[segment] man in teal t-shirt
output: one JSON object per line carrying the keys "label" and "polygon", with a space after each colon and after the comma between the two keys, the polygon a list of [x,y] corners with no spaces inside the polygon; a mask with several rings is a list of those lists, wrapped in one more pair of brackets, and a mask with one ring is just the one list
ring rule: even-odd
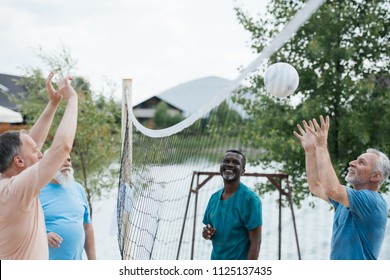
{"label": "man in teal t-shirt", "polygon": [[213,194],[208,203],[203,220],[204,226],[202,234],[203,238],[207,239],[212,241],[213,249],[211,255],[211,260],[254,260],[258,259],[260,250],[262,226],[262,207],[260,197],[240,181],[241,175],[245,172],[246,157],[239,151],[235,150],[228,150],[225,154],[220,166],[220,172],[223,178],[224,183],[224,187]]}

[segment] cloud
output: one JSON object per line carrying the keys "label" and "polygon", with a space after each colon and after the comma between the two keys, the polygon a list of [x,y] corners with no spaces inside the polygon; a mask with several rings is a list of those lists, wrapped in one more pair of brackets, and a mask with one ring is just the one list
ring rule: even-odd
{"label": "cloud", "polygon": [[[140,100],[181,83],[204,76],[213,75],[231,79],[238,75],[237,67],[250,63],[254,56],[246,44],[249,37],[235,19],[232,2],[224,0],[204,0],[190,1],[168,0],[163,1],[157,0],[133,1],[122,0],[110,1],[97,0],[93,1],[83,0],[2,0],[2,8],[0,12],[0,32],[2,41],[0,73],[19,74],[16,69],[22,66],[39,66],[40,62],[34,53],[33,48],[42,47],[44,52],[51,53],[58,51],[64,46],[69,49],[72,56],[78,63],[77,72],[87,78],[95,88],[100,88],[104,82],[104,77],[117,83],[119,92],[122,78],[133,78],[134,100]],[[251,2],[260,3],[254,0],[248,0],[243,4]]]}

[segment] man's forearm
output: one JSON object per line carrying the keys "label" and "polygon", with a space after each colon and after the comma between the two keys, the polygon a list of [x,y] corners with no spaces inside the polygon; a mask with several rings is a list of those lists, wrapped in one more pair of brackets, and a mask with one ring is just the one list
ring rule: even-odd
{"label": "man's forearm", "polygon": [[337,190],[340,186],[340,183],[338,178],[332,165],[329,153],[327,148],[322,146],[320,146],[316,148],[317,161],[319,178],[322,184],[323,188],[324,191],[327,196],[332,197],[332,193]]}
{"label": "man's forearm", "polygon": [[305,152],[306,169],[307,181],[310,189],[321,186],[319,175],[318,172],[318,167],[316,155],[316,151],[317,150],[313,149],[312,150]]}
{"label": "man's forearm", "polygon": [[259,256],[260,250],[260,242],[257,242],[257,244],[253,242],[254,243],[251,243],[248,253],[248,260],[257,260]]}
{"label": "man's forearm", "polygon": [[55,104],[54,102],[50,101],[49,102],[42,113],[29,132],[29,136],[32,137],[38,146],[39,149],[41,149],[45,141],[49,131],[57,109],[59,104],[59,103]]}
{"label": "man's forearm", "polygon": [[72,147],[76,132],[77,127],[78,105],[78,101],[77,97],[74,97],[69,100],[62,119],[59,125],[55,134],[51,148],[60,147],[66,147],[67,151],[64,153],[69,153]]}
{"label": "man's forearm", "polygon": [[86,226],[85,227],[85,232],[86,236],[84,248],[87,256],[88,260],[96,260],[95,242],[94,237],[94,232],[92,226],[93,225],[88,225]]}

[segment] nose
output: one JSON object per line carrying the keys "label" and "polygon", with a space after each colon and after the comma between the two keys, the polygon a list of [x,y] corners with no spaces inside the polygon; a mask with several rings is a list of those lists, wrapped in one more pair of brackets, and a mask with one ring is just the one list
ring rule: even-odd
{"label": "nose", "polygon": [[43,155],[41,151],[38,151],[38,158],[41,159]]}
{"label": "nose", "polygon": [[349,165],[349,166],[354,167],[356,166],[355,162],[356,164],[356,160],[354,160],[350,162]]}

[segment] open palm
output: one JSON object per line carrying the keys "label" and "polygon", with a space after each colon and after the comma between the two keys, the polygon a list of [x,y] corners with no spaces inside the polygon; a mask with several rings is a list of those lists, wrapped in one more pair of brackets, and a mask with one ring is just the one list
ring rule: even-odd
{"label": "open palm", "polygon": [[308,125],[306,121],[303,121],[303,129],[302,126],[298,124],[297,127],[300,133],[299,133],[295,131],[293,132],[296,137],[300,140],[303,147],[306,152],[307,152],[315,148],[316,138],[313,134],[309,128],[310,127],[313,131],[314,129],[314,125],[312,121],[311,122],[310,120]]}

